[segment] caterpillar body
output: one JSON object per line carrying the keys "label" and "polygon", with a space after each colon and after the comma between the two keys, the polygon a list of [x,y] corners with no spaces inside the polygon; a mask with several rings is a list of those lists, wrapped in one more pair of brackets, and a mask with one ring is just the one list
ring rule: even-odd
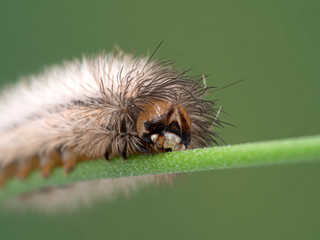
{"label": "caterpillar body", "polygon": [[1,185],[10,177],[15,175],[22,179],[26,178],[29,172],[40,167],[43,178],[48,176],[52,168],[58,165],[63,165],[67,173],[80,161],[104,157],[108,160],[112,156],[121,156],[125,159],[132,154],[149,153],[169,151],[175,151],[208,146],[217,142],[218,135],[212,130],[212,125],[221,126],[223,122],[218,119],[220,110],[213,101],[202,99],[208,89],[202,76],[193,77],[187,75],[187,71],[180,71],[176,69],[171,61],[152,60],[152,57],[137,57],[121,52],[107,54],[103,53],[93,57],[86,57],[49,68],[40,74],[21,79],[19,84],[3,91],[0,98],[0,181]]}

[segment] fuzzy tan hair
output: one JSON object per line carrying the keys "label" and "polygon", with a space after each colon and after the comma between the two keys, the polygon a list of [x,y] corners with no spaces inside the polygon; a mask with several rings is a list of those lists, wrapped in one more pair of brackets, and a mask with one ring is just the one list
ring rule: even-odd
{"label": "fuzzy tan hair", "polygon": [[213,101],[202,99],[208,89],[201,76],[195,77],[188,76],[186,71],[178,71],[170,61],[155,61],[150,58],[137,57],[121,53],[101,54],[94,57],[86,57],[46,69],[43,73],[22,79],[18,85],[3,90],[0,99],[0,172],[6,173],[7,169],[14,169],[13,173],[31,163],[36,157],[40,167],[50,161],[53,152],[61,157],[64,162],[71,154],[79,158],[83,155],[85,159],[102,158],[107,150],[113,156],[122,154],[128,155],[145,151],[143,143],[137,134],[136,125],[137,117],[141,111],[145,111],[148,104],[157,101],[166,101],[177,103],[185,109],[189,116],[192,130],[190,148],[205,147],[217,142],[218,135],[212,130],[212,125],[221,126],[222,122],[217,117],[219,110]]}
{"label": "fuzzy tan hair", "polygon": [[[4,166],[13,161],[26,161],[36,155],[46,154],[54,149],[73,151],[80,155],[84,154],[90,158],[102,157],[108,147],[113,155],[118,155],[125,150],[129,154],[141,151],[142,145],[135,128],[135,124],[138,113],[144,109],[146,105],[155,100],[167,100],[178,103],[185,108],[191,120],[192,128],[191,148],[207,146],[216,141],[216,134],[210,129],[215,124],[220,125],[219,120],[214,118],[218,111],[213,101],[201,99],[207,90],[203,85],[202,79],[186,76],[186,72],[181,72],[175,69],[171,62],[159,61],[149,61],[145,58],[135,58],[131,55],[115,54],[102,54],[97,57],[89,58],[85,57],[80,61],[67,62],[62,67],[58,66],[48,69],[42,74],[25,79],[19,85],[5,93],[1,100],[0,109],[0,153],[0,165]],[[124,124],[125,130],[121,129]]]}

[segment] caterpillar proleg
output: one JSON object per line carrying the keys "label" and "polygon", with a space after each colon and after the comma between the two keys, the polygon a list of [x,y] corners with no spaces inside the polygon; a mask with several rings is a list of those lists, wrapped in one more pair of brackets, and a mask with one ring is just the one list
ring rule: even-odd
{"label": "caterpillar proleg", "polygon": [[85,56],[80,60],[67,61],[62,65],[49,68],[42,73],[21,79],[17,85],[2,91],[0,102],[0,183],[4,183],[8,178],[15,175],[22,179],[26,178],[29,172],[40,167],[43,178],[48,176],[52,168],[63,164],[66,174],[80,161],[104,157],[108,160],[111,156],[121,156],[125,159],[130,155],[134,154],[175,151],[208,146],[217,142],[218,135],[212,130],[212,125],[221,126],[223,122],[218,119],[220,109],[214,101],[202,99],[208,89],[204,76],[190,77],[187,71],[179,71],[171,61],[153,60],[153,55],[149,57],[137,57],[120,51],[116,53],[102,54],[92,57]]}

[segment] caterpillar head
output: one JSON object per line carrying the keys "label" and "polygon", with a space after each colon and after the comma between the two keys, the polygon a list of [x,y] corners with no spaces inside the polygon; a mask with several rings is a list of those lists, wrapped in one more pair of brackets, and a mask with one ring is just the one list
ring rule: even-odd
{"label": "caterpillar head", "polygon": [[144,141],[147,146],[146,148],[156,152],[171,151],[176,151],[183,150],[187,149],[190,144],[191,138],[191,124],[190,119],[186,111],[183,107],[178,104],[167,101],[155,101],[157,102],[148,103],[144,110],[140,112],[137,121],[136,125],[138,136]]}

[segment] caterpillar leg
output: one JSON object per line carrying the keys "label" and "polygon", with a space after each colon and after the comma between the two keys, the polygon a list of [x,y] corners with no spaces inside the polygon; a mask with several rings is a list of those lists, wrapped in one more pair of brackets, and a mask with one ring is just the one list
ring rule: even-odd
{"label": "caterpillar leg", "polygon": [[44,178],[48,177],[50,174],[52,169],[57,166],[62,164],[62,160],[57,150],[54,150],[50,152],[39,156],[40,167],[41,171],[41,176]]}
{"label": "caterpillar leg", "polygon": [[121,157],[122,157],[125,162],[127,158],[127,147],[125,144],[121,152]]}
{"label": "caterpillar leg", "polygon": [[17,171],[17,177],[21,180],[25,180],[27,176],[28,176],[31,171],[39,168],[39,158],[36,156],[35,156],[28,161],[24,161],[20,163],[19,164]]}
{"label": "caterpillar leg", "polygon": [[30,172],[36,169],[40,169],[42,178],[45,178],[49,176],[53,168],[60,165],[64,165],[64,173],[67,174],[75,167],[76,163],[87,159],[87,157],[82,155],[75,154],[71,151],[67,151],[61,152],[57,150],[54,150],[49,152],[37,155],[33,157],[28,160],[20,161],[19,162],[15,161],[0,168],[0,187],[4,186],[8,179],[13,176],[17,176],[21,180],[26,179]]}
{"label": "caterpillar leg", "polygon": [[70,151],[66,151],[61,153],[62,162],[64,167],[64,173],[67,174],[75,167],[76,163],[82,161],[86,159],[86,157],[81,155],[76,154]]}
{"label": "caterpillar leg", "polygon": [[104,157],[107,162],[109,162],[110,161],[109,156],[109,149],[107,148],[104,154]]}
{"label": "caterpillar leg", "polygon": [[64,168],[64,173],[67,174],[75,167],[77,160],[78,160],[76,155],[70,152],[64,152],[61,154],[62,160],[62,161]]}
{"label": "caterpillar leg", "polygon": [[3,167],[0,171],[0,187],[3,187],[7,180],[15,174],[17,169],[17,166],[16,162],[13,162],[9,164],[8,165]]}

